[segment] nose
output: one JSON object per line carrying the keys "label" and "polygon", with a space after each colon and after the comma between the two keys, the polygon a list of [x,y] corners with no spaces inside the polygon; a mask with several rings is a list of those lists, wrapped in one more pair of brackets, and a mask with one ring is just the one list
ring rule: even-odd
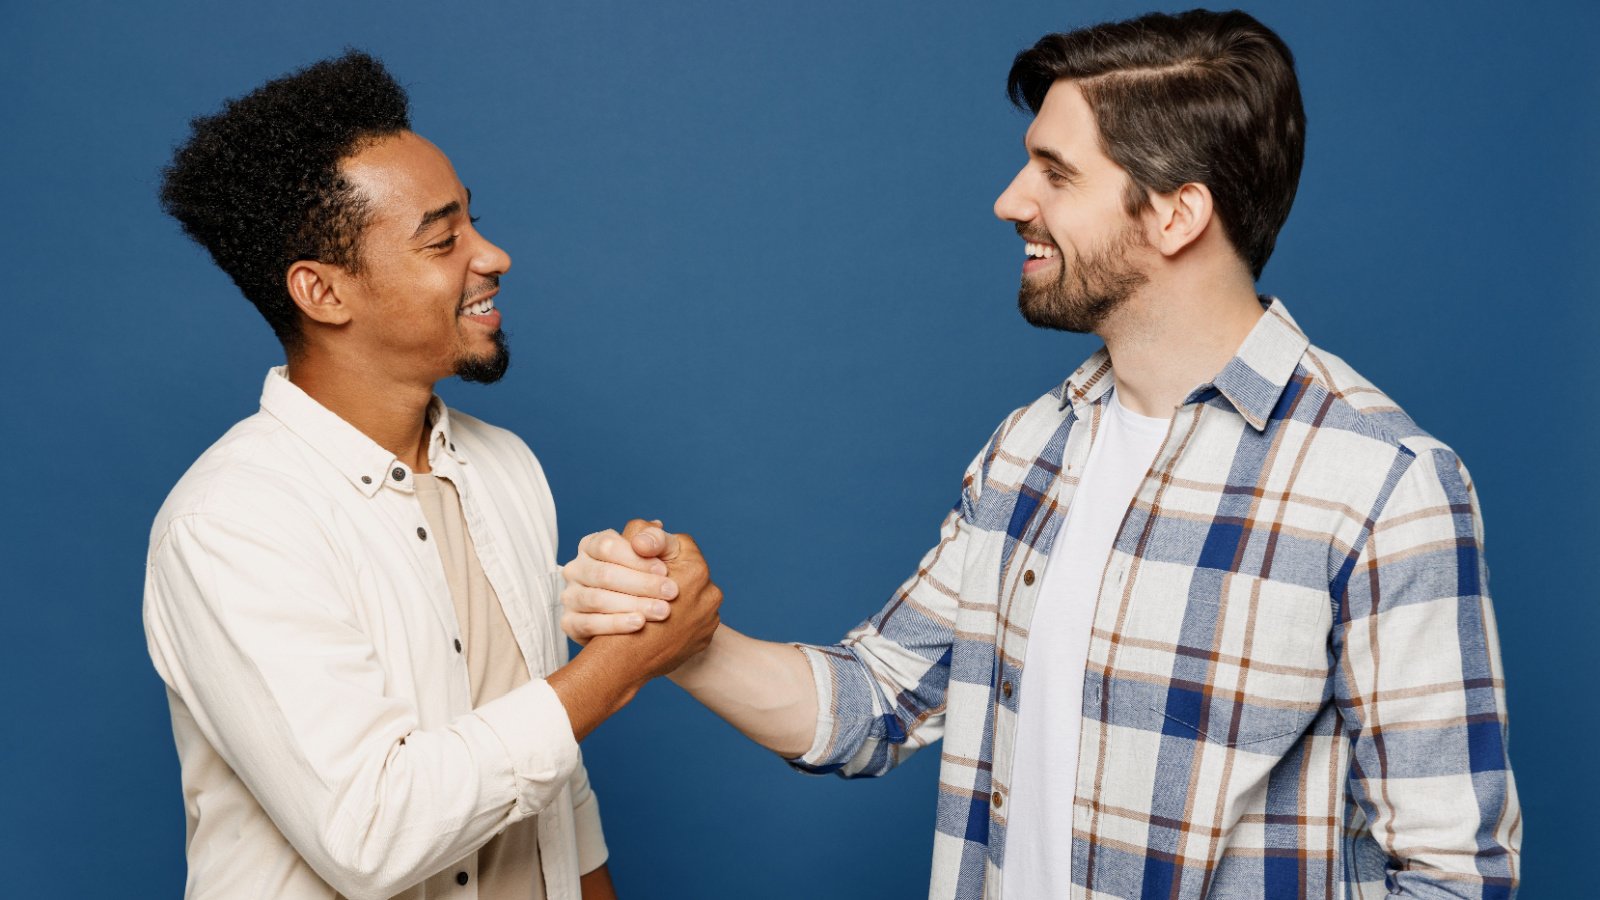
{"label": "nose", "polygon": [[1037,204],[1028,193],[1024,182],[1029,169],[1025,167],[1020,170],[1007,187],[994,202],[994,214],[1001,220],[1016,222],[1026,222],[1037,218],[1039,212]]}
{"label": "nose", "polygon": [[510,270],[512,260],[508,253],[480,233],[476,233],[478,245],[472,261],[472,269],[476,274],[498,276]]}

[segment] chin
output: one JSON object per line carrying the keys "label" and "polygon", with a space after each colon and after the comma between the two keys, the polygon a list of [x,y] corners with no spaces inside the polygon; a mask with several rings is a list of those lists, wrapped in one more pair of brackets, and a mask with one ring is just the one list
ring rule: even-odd
{"label": "chin", "polygon": [[510,353],[503,330],[497,330],[490,336],[494,346],[490,349],[481,353],[472,355],[463,355],[458,358],[454,367],[454,374],[463,381],[475,383],[488,384],[499,381],[505,375],[510,363]]}

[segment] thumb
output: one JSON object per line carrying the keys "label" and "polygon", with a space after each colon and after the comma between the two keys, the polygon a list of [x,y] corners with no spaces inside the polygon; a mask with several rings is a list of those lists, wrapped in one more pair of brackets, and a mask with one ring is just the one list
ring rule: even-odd
{"label": "thumb", "polygon": [[631,546],[637,555],[647,558],[654,557],[663,562],[669,563],[680,559],[683,554],[683,543],[678,535],[668,532],[658,526],[647,526],[639,529],[629,536]]}

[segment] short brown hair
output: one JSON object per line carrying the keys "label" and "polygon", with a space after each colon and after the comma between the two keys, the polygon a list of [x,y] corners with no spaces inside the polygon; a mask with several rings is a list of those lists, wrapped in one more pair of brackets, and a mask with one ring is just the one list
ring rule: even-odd
{"label": "short brown hair", "polygon": [[1054,82],[1068,78],[1077,84],[1095,115],[1104,152],[1130,175],[1127,209],[1134,215],[1148,205],[1149,192],[1167,193],[1189,182],[1205,184],[1212,193],[1218,218],[1235,249],[1258,279],[1292,206],[1303,160],[1305,117],[1291,52],[1278,35],[1245,12],[1194,10],[1175,15],[1157,13],[1046,36],[1016,57],[1008,76],[1008,93],[1014,103],[1037,113]]}

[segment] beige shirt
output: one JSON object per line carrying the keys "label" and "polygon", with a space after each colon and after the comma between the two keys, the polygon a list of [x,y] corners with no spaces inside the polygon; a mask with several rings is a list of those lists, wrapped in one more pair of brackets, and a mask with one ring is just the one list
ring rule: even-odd
{"label": "beige shirt", "polygon": [[598,811],[564,707],[543,677],[568,659],[560,630],[555,510],[539,463],[517,437],[433,402],[428,468],[455,487],[473,554],[490,589],[481,602],[499,610],[522,661],[526,680],[489,699],[467,656],[474,616],[460,617],[411,469],[301,391],[279,368],[268,373],[259,412],[238,424],[202,455],[171,492],[152,529],[145,584],[144,619],[150,656],[167,689],[187,817],[188,898],[303,898],[369,900],[498,897],[481,889],[485,871],[500,871],[489,840],[525,822],[535,835],[538,873],[551,900],[579,900],[579,877],[606,859]]}

